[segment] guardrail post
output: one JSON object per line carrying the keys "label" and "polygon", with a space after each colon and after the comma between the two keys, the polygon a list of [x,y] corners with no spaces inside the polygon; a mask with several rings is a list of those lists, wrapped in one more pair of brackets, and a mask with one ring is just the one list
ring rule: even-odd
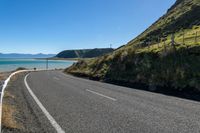
{"label": "guardrail post", "polygon": [[166,41],[164,39],[164,51],[166,54],[167,49],[166,51]]}
{"label": "guardrail post", "polygon": [[148,46],[148,51],[150,48],[150,42],[148,40],[147,44]]}
{"label": "guardrail post", "polygon": [[182,42],[184,46],[185,44],[185,31],[183,29],[183,42]]}
{"label": "guardrail post", "polygon": [[198,32],[196,32],[195,37],[195,45],[197,42]]}
{"label": "guardrail post", "polygon": [[171,47],[172,45],[174,52],[176,50],[175,43],[175,37],[174,32],[171,36]]}

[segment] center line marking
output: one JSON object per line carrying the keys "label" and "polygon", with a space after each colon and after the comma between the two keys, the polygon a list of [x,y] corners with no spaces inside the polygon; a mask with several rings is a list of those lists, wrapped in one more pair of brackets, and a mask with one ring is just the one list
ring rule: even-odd
{"label": "center line marking", "polygon": [[87,91],[97,95],[107,98],[114,101],[117,101],[117,99],[107,96],[97,92],[87,89],[85,90]]}
{"label": "center line marking", "polygon": [[33,98],[42,111],[50,122],[53,127],[54,127],[57,132],[58,133],[65,133],[65,132],[55,120],[46,109],[39,100],[33,92],[29,86],[27,82],[27,78],[29,75],[30,74],[26,75],[24,79],[24,84],[25,82],[26,87],[28,90],[30,94]]}

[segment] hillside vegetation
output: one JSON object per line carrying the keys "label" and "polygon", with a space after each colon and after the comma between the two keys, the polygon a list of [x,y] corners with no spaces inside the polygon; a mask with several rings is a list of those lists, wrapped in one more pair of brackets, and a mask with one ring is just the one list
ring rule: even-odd
{"label": "hillside vegetation", "polygon": [[79,76],[85,76],[96,79],[101,80],[117,82],[126,82],[131,84],[138,83],[146,85],[150,88],[154,88],[157,86],[178,89],[178,90],[189,89],[200,90],[200,0],[177,0],[173,6],[167,11],[168,12],[136,38],[132,40],[126,45],[118,49],[111,53],[98,58],[87,60],[82,60],[78,62],[66,70],[66,72]]}
{"label": "hillside vegetation", "polygon": [[94,49],[90,49],[74,50],[67,50],[63,51],[56,55],[57,58],[91,58],[101,56],[105,54],[107,54],[113,52],[113,49],[111,48],[98,48]]}

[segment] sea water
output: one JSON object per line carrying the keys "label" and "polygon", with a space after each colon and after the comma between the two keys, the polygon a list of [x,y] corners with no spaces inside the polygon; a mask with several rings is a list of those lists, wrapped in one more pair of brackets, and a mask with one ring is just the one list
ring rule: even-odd
{"label": "sea water", "polygon": [[46,69],[47,67],[47,63],[48,65],[48,69],[63,69],[68,67],[72,65],[75,61],[59,60],[48,60],[48,63],[47,60],[43,59],[0,59],[0,72],[11,71],[15,70],[20,67],[23,67],[29,69],[37,68],[38,69]]}

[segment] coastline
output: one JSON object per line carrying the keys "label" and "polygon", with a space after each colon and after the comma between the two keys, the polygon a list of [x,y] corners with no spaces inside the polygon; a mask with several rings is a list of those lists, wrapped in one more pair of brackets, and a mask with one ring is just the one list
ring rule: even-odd
{"label": "coastline", "polygon": [[39,58],[35,59],[13,59],[9,58],[11,59],[5,59],[1,60],[0,58],[0,73],[5,72],[10,72],[14,71],[19,68],[34,69],[34,68],[41,69],[46,69],[48,66],[48,69],[64,69],[70,66],[74,63],[78,61],[72,60],[48,60],[48,62],[47,63],[46,59]]}
{"label": "coastline", "polygon": [[[20,67],[14,70],[8,71],[4,71],[0,72],[0,89],[1,89],[2,85],[3,85],[5,80],[13,73],[20,70],[27,70],[27,68]],[[1,90],[0,90],[0,91],[1,91]]]}
{"label": "coastline", "polygon": [[67,61],[77,61],[83,59],[81,58],[58,58],[52,57],[54,58],[35,58],[33,59],[40,60],[46,60],[46,59],[50,60],[54,60]]}

